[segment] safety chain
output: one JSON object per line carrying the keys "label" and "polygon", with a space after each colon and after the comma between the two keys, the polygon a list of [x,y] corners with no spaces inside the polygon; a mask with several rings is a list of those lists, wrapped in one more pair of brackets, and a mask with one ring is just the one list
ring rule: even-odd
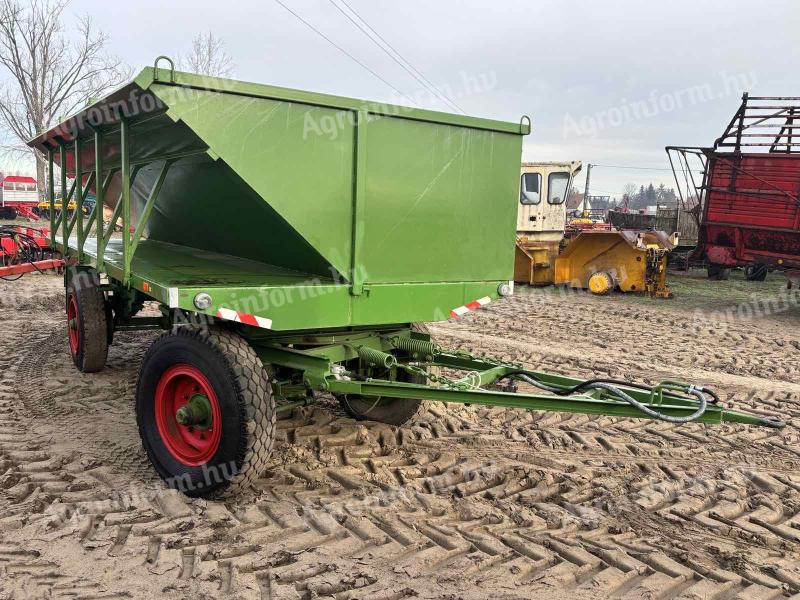
{"label": "safety chain", "polygon": [[422,377],[432,382],[440,384],[441,386],[462,391],[466,391],[475,388],[474,381],[455,380],[414,365],[398,363],[397,367],[410,374]]}
{"label": "safety chain", "polygon": [[489,356],[481,355],[476,355],[463,351],[456,351],[451,354],[467,360],[475,360],[485,362],[495,367],[523,368],[522,363],[517,363],[502,361]]}

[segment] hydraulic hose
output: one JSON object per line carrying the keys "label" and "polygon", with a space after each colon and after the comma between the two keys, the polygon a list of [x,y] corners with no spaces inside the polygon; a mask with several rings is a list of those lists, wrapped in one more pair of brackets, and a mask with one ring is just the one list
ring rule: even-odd
{"label": "hydraulic hose", "polygon": [[596,389],[604,389],[608,391],[613,395],[627,402],[645,414],[655,419],[677,424],[690,422],[699,418],[705,413],[707,406],[707,400],[705,395],[693,386],[689,386],[685,393],[695,396],[699,402],[697,410],[690,415],[681,417],[669,415],[659,412],[636,400],[622,390],[610,384],[602,382],[596,382],[590,387]]}
{"label": "hydraulic hose", "polygon": [[505,377],[513,377],[534,386],[554,393],[560,396],[568,396],[583,390],[594,389],[602,389],[608,392],[613,396],[631,405],[644,414],[654,419],[677,424],[690,422],[699,418],[705,413],[708,401],[704,393],[709,393],[715,403],[719,398],[709,390],[701,390],[690,385],[684,392],[697,398],[699,402],[697,410],[690,415],[679,417],[666,414],[653,409],[643,403],[638,401],[616,386],[621,384],[646,390],[652,390],[647,385],[599,379],[588,380],[571,388],[559,388],[539,381],[522,372],[508,373]]}
{"label": "hydraulic hose", "polygon": [[[528,383],[549,391],[561,396],[568,396],[586,389],[590,389],[596,383],[602,383],[609,384],[613,386],[624,386],[639,389],[645,391],[651,391],[652,387],[641,383],[612,379],[592,379],[584,381],[570,388],[564,388],[553,386],[534,380],[524,371],[517,371],[506,374],[503,378],[514,377],[522,375],[531,379]],[[717,393],[710,389],[704,388],[701,391],[711,397],[710,404],[716,404],[720,401]]]}

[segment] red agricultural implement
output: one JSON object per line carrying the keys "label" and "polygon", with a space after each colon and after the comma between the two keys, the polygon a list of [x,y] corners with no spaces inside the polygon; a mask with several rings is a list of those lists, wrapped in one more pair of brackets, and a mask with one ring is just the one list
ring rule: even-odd
{"label": "red agricultural implement", "polygon": [[33,221],[39,221],[38,209],[39,197],[36,178],[24,176],[10,175],[5,177],[0,176],[0,219],[15,219],[19,217]]}
{"label": "red agricultural implement", "polygon": [[684,206],[700,202],[698,243],[692,258],[706,261],[710,279],[726,279],[729,267],[745,267],[748,280],[764,280],[768,270],[800,271],[800,97],[754,97],[744,94],[741,105],[721,137],[716,140],[711,148],[670,146],[666,148],[678,186]]}
{"label": "red agricultural implement", "polygon": [[50,231],[14,225],[0,226],[0,278],[5,279],[10,277],[16,279],[29,272],[39,272],[63,267],[64,261],[53,252],[49,245],[47,237]]}
{"label": "red agricultural implement", "polygon": [[3,202],[0,208],[0,218],[7,219],[13,219],[20,218],[27,219],[31,221],[40,221],[40,216],[36,213],[37,205],[28,203],[16,202]]}

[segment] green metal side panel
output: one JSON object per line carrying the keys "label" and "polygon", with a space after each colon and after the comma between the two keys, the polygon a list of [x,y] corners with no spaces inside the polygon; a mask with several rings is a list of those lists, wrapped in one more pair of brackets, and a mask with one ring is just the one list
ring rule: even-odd
{"label": "green metal side panel", "polygon": [[[130,193],[129,224],[146,235],[131,258],[131,246],[110,243],[102,259],[109,275],[173,307],[191,311],[196,293],[209,292],[214,300],[206,313],[236,320],[236,312],[268,320],[275,331],[440,320],[474,302],[481,305],[498,297],[498,285],[512,278],[519,161],[525,128],[519,125],[179,73],[160,73],[159,81],[147,68],[133,81],[30,143],[41,150],[82,147],[80,164],[87,169],[95,162],[91,142],[98,126],[102,131],[103,164],[111,181],[104,198],[112,206],[120,195],[120,175],[108,173],[122,163],[122,145],[133,175]],[[96,264],[97,247],[87,243],[88,264]],[[73,173],[77,162],[67,152],[64,171]],[[88,126],[92,116],[102,115],[101,124]],[[146,104],[155,108],[143,114],[135,109]],[[138,222],[144,213],[151,215],[146,226]]]}
{"label": "green metal side panel", "polygon": [[[204,194],[194,199],[197,215],[195,221],[214,221],[215,215],[204,214],[205,210],[219,212],[221,200],[235,204],[243,224],[247,223],[252,211],[263,212],[266,204],[294,229],[338,271],[346,274],[350,266],[353,181],[353,128],[347,115],[335,110],[276,100],[155,84],[150,88],[168,107],[169,116],[184,123],[209,146],[210,151],[231,168],[255,193],[233,200],[239,189],[231,189],[228,196]],[[337,135],[319,135],[313,132],[312,121],[342,123]],[[254,229],[247,226],[247,235],[256,239],[285,234],[274,227]],[[240,254],[236,244],[224,251],[230,254]],[[270,262],[269,255],[265,252],[265,261]]]}
{"label": "green metal side panel", "polygon": [[[169,306],[191,312],[197,311],[192,301],[197,293],[204,292],[212,296],[214,304],[205,313],[213,317],[221,307],[269,319],[273,330],[280,331],[374,325],[420,321],[435,321],[449,318],[450,310],[477,298],[488,297],[496,300],[499,281],[472,283],[432,283],[374,284],[362,296],[352,296],[348,285],[321,278],[313,279],[293,271],[238,257],[152,240],[142,240],[132,262],[132,286]],[[120,240],[111,240],[105,252],[105,268],[111,277],[120,279],[122,274],[122,244]],[[93,237],[85,242],[89,265],[97,255],[97,243]],[[69,245],[74,248],[78,241],[72,237]]]}
{"label": "green metal side panel", "polygon": [[516,219],[521,136],[426,122],[386,117],[370,121],[366,129],[366,173],[363,247],[361,251],[367,274],[367,282],[479,281],[511,279],[513,274],[514,231]]}

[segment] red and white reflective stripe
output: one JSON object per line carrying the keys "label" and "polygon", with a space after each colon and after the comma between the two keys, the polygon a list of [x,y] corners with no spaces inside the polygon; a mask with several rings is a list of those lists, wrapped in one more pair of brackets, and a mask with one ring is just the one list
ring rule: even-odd
{"label": "red and white reflective stripe", "polygon": [[256,327],[268,329],[272,329],[272,320],[267,318],[257,316],[225,308],[220,308],[217,312],[217,317],[223,319],[238,322]]}
{"label": "red and white reflective stripe", "polygon": [[450,313],[451,317],[456,317],[461,316],[471,311],[486,305],[491,302],[491,297],[484,297],[453,309]]}

